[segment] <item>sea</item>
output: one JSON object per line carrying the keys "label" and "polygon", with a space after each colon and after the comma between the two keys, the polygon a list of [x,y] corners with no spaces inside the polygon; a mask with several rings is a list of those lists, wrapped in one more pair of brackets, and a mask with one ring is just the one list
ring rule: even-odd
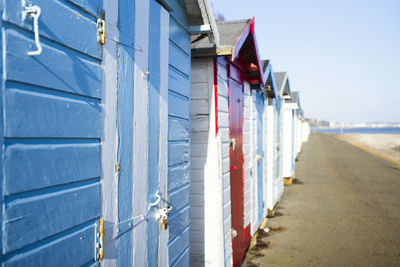
{"label": "sea", "polygon": [[[400,134],[400,127],[358,127],[350,128],[352,127],[348,128],[343,128],[343,134]],[[310,129],[313,132],[325,133],[330,134],[341,134],[341,128],[322,128],[314,127]]]}

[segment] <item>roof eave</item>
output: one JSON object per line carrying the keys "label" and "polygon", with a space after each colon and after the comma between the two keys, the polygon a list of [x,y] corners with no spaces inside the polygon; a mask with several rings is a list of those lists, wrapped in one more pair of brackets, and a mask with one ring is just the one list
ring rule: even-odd
{"label": "roof eave", "polygon": [[249,22],[245,28],[243,30],[239,37],[234,44],[232,48],[231,61],[233,62],[238,56],[241,49],[249,35],[252,37],[253,41],[253,45],[254,53],[256,57],[256,61],[258,69],[261,84],[264,88],[265,82],[264,78],[263,76],[260,57],[257,43],[254,30],[254,16]]}

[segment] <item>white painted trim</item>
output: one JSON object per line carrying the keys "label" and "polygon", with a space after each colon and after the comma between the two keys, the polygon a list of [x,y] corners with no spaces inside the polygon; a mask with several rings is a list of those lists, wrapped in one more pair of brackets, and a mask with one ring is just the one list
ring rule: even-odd
{"label": "white painted trim", "polygon": [[118,221],[118,175],[115,171],[114,165],[117,161],[117,150],[118,144],[117,127],[116,123],[117,119],[117,97],[118,87],[117,80],[118,64],[117,60],[118,56],[118,43],[114,40],[119,40],[118,21],[118,1],[114,0],[103,0],[103,9],[106,10],[106,17],[108,32],[113,38],[105,43],[102,49],[102,67],[103,71],[102,78],[103,134],[102,139],[101,160],[102,164],[101,195],[101,216],[105,221],[105,235],[104,239],[109,241],[105,243],[104,258],[100,266],[114,266],[117,264],[115,256],[117,252],[116,240],[117,233],[116,233]]}
{"label": "white painted trim", "polygon": [[[160,91],[159,114],[160,131],[159,136],[159,189],[161,193],[163,201],[168,201],[168,93],[169,47],[169,12],[161,7],[160,12]],[[160,230],[159,237],[158,266],[168,266],[168,247],[169,231]],[[167,206],[167,202],[163,202],[163,206]]]}
{"label": "white painted trim", "polygon": [[[149,0],[140,0],[135,2],[134,26],[135,28],[135,48],[134,63],[134,96],[133,137],[133,196],[132,200],[133,216],[138,216],[147,213],[148,163],[148,120],[149,116],[148,111],[148,76],[142,74],[148,71],[149,45],[149,14],[150,9]],[[147,258],[147,224],[144,220],[143,223],[138,224],[133,230],[133,247],[132,251],[133,257],[133,266],[146,266],[148,261]]]}

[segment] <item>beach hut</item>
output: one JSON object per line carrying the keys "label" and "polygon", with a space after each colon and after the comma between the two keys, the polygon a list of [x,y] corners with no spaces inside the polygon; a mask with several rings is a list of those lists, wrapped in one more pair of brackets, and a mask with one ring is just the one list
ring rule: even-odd
{"label": "beach hut", "polygon": [[293,91],[290,99],[285,100],[284,109],[284,135],[283,154],[284,152],[283,161],[283,176],[286,182],[290,184],[294,176],[295,170],[295,159],[297,155],[296,150],[296,146],[297,138],[296,140],[297,132],[297,117],[296,112],[299,108],[299,99],[297,91]]}
{"label": "beach hut", "polygon": [[189,266],[189,179],[190,63],[190,32],[201,29],[211,33],[211,27],[205,9],[206,1],[178,0],[143,0],[49,1],[31,0],[27,1],[1,1],[0,6],[2,16],[0,21],[2,57],[1,80],[1,169],[1,261],[3,265],[22,266],[67,266],[96,265],[100,260],[106,265],[133,266]]}
{"label": "beach hut", "polygon": [[276,163],[276,154],[280,151],[277,149],[276,138],[276,117],[278,105],[278,94],[273,73],[272,66],[268,60],[262,61],[264,80],[266,81],[263,89],[265,98],[264,113],[264,129],[263,133],[264,139],[263,138],[264,154],[263,166],[264,176],[264,186],[263,190],[264,194],[264,215],[268,214],[268,210],[273,210],[275,205],[274,198],[274,171]]}
{"label": "beach hut", "polygon": [[232,266],[240,266],[246,250],[250,242],[251,230],[251,167],[252,161],[251,138],[251,87],[260,88],[264,83],[254,30],[254,19],[236,21],[218,22],[216,34],[219,37],[212,40],[200,34],[192,37],[192,66],[191,131],[191,173],[192,177],[190,229],[191,263],[197,265]]}
{"label": "beach hut", "polygon": [[290,109],[286,109],[286,101],[291,99],[291,93],[290,84],[287,72],[274,72],[274,76],[279,97],[277,102],[276,117],[275,123],[277,151],[275,158],[275,168],[274,193],[273,200],[274,206],[279,200],[283,192],[283,177],[291,177],[286,175],[291,172],[291,166],[290,162],[291,156],[291,147],[293,115]]}

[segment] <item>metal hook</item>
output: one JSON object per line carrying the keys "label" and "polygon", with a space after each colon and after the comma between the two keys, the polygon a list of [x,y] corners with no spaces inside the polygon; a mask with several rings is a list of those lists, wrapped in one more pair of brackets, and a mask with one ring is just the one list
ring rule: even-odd
{"label": "metal hook", "polygon": [[28,15],[33,18],[33,24],[34,32],[35,42],[37,49],[36,51],[29,51],[27,54],[31,56],[40,55],[42,51],[42,47],[40,43],[39,35],[39,31],[38,20],[41,14],[41,9],[40,7],[35,5],[36,6],[33,6],[25,7],[25,11],[24,9],[23,13]]}
{"label": "metal hook", "polygon": [[158,190],[156,194],[157,199],[153,202],[151,202],[148,206],[148,210],[152,209],[150,208],[156,206],[157,206],[161,200],[161,194],[159,190]]}

